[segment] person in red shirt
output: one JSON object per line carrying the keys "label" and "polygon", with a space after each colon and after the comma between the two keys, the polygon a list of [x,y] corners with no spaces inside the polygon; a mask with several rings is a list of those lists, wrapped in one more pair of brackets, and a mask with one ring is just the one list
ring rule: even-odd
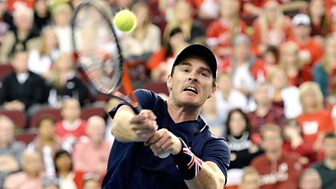
{"label": "person in red shirt", "polygon": [[86,135],[86,129],[87,125],[86,121],[81,119],[80,117],[81,113],[81,109],[80,104],[78,100],[74,98],[68,98],[63,101],[61,110],[61,114],[63,118],[63,119],[57,122],[55,126],[55,132],[57,136],[61,138],[62,142],[63,142],[62,147],[70,151],[72,150],[72,147],[77,140],[82,136]]}
{"label": "person in red shirt", "polygon": [[300,93],[300,101],[302,108],[302,113],[296,118],[301,126],[302,132],[303,132],[304,140],[310,141],[310,142],[314,143],[314,149],[318,151],[321,147],[321,142],[323,137],[326,132],[333,131],[332,119],[328,110],[324,110],[323,96],[319,87],[317,83],[313,82],[305,82],[299,87]]}
{"label": "person in red shirt", "polygon": [[219,7],[220,5],[220,12],[221,16],[210,24],[207,30],[206,36],[207,38],[207,44],[214,49],[215,55],[220,58],[225,58],[231,55],[232,51],[232,43],[236,35],[243,33],[246,33],[247,26],[244,21],[240,19],[239,14],[240,4],[238,0],[220,0]]}
{"label": "person in red shirt", "polygon": [[302,167],[299,161],[300,156],[296,154],[290,153],[283,153],[282,148],[283,140],[281,136],[281,130],[279,126],[272,124],[267,124],[269,125],[264,125],[261,129],[262,146],[265,151],[265,154],[258,157],[252,161],[251,166],[255,168],[259,174],[261,189],[286,189],[297,188],[300,174],[302,169]]}
{"label": "person in red shirt", "polygon": [[300,57],[303,63],[303,67],[302,68],[305,72],[302,76],[306,81],[308,80],[312,80],[312,67],[322,58],[323,54],[323,48],[321,44],[312,37],[310,36],[311,30],[311,21],[309,17],[305,14],[297,14],[297,15],[293,17],[292,21],[293,29],[293,34],[290,38],[289,40],[294,42],[299,46],[300,52]]}

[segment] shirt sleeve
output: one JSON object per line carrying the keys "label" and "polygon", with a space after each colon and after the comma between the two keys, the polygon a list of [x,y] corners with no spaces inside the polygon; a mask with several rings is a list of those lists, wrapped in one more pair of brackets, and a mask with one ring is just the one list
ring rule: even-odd
{"label": "shirt sleeve", "polygon": [[204,148],[202,160],[205,162],[206,161],[210,161],[216,163],[223,173],[227,182],[227,171],[229,167],[230,159],[230,151],[228,146],[224,139],[218,138],[214,138],[214,139],[207,142]]}
{"label": "shirt sleeve", "polygon": [[[156,94],[153,92],[148,90],[140,89],[133,92],[138,101],[140,106],[141,106],[141,109],[148,109],[153,110],[153,109],[158,98]],[[124,105],[128,105],[129,104],[124,101],[121,101],[118,105],[113,108],[112,109],[109,113],[109,115],[112,117],[110,118],[114,118],[115,114],[120,107]]]}

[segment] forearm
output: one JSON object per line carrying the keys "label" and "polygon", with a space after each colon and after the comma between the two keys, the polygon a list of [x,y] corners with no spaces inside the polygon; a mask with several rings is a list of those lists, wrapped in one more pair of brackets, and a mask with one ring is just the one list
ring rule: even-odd
{"label": "forearm", "polygon": [[210,188],[217,189],[222,189],[224,188],[225,178],[223,174],[216,164],[212,162],[204,162],[203,165],[202,169],[198,175],[194,179],[185,181],[189,189],[206,189]]}

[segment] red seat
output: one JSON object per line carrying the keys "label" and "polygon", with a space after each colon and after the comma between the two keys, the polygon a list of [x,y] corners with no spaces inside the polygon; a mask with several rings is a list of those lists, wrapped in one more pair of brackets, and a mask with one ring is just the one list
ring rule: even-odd
{"label": "red seat", "polygon": [[11,119],[15,124],[16,126],[16,128],[24,129],[26,125],[26,118],[25,114],[21,111],[11,110],[0,109],[0,115],[4,115]]}
{"label": "red seat", "polygon": [[12,72],[14,70],[12,66],[10,65],[12,64],[0,64],[0,81],[8,74]]}
{"label": "red seat", "polygon": [[39,110],[31,117],[30,122],[30,128],[36,128],[38,123],[41,118],[46,117],[50,117],[54,119],[56,121],[58,121],[62,119],[61,113],[59,108],[56,108],[46,107]]}
{"label": "red seat", "polygon": [[81,114],[81,118],[85,120],[89,119],[91,116],[96,115],[100,116],[101,117],[105,117],[106,113],[104,108],[100,107],[96,107],[91,106],[87,107],[84,107],[82,110]]}
{"label": "red seat", "polygon": [[167,89],[166,82],[156,81],[154,82],[149,82],[144,85],[143,88],[146,89],[150,90],[157,93],[163,93],[167,95],[169,94],[168,87]]}
{"label": "red seat", "polygon": [[35,130],[31,130],[33,131],[28,131],[21,133],[17,134],[15,137],[16,140],[18,141],[25,142],[23,143],[28,144],[34,140],[34,139],[37,135],[37,131]]}

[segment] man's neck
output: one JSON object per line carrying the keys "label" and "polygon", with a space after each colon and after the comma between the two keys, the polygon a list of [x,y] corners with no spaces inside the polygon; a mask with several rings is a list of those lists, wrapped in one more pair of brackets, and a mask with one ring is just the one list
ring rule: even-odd
{"label": "man's neck", "polygon": [[279,151],[266,152],[266,155],[270,161],[273,161],[271,162],[279,160],[282,154],[281,150],[277,150]]}
{"label": "man's neck", "polygon": [[268,105],[264,104],[262,105],[257,105],[256,114],[259,116],[263,116],[267,115],[271,108],[271,105]]}
{"label": "man's neck", "polygon": [[167,103],[168,109],[168,113],[175,123],[177,123],[185,121],[196,120],[198,116],[200,113],[200,108],[194,108],[186,107],[179,105],[175,104],[172,99],[168,98]]}

